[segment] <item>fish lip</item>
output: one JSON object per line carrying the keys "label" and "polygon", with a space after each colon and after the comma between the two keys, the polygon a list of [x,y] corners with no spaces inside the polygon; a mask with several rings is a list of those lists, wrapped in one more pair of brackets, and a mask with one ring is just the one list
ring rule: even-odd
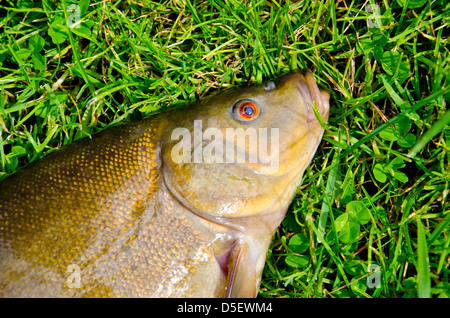
{"label": "fish lip", "polygon": [[329,99],[330,95],[328,91],[323,90],[319,90],[313,74],[311,70],[307,68],[305,68],[294,74],[287,75],[287,81],[291,81],[300,93],[301,96],[306,105],[307,111],[307,120],[308,124],[315,123],[318,121],[311,105],[315,103],[316,107],[322,118],[325,122],[328,118],[329,110]]}

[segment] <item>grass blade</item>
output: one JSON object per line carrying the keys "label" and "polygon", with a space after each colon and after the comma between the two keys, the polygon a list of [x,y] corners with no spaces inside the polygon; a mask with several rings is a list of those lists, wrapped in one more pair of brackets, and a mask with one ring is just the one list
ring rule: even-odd
{"label": "grass blade", "polygon": [[425,147],[430,141],[434,136],[443,131],[443,130],[445,126],[450,124],[450,111],[447,111],[445,114],[430,127],[413,147],[412,147],[407,155],[409,158],[413,157]]}
{"label": "grass blade", "polygon": [[428,255],[427,240],[426,242],[425,232],[421,221],[417,218],[418,236],[418,264],[417,268],[418,276],[417,280],[418,284],[418,298],[430,298],[431,294],[431,282],[429,266]]}
{"label": "grass blade", "polygon": [[446,229],[448,229],[448,227],[450,223],[450,214],[448,214],[439,224],[435,229],[431,235],[427,243],[429,244],[427,245],[432,245],[439,235]]}
{"label": "grass blade", "polygon": [[440,91],[434,93],[430,95],[426,98],[415,103],[412,107],[407,109],[376,128],[346,150],[342,155],[344,157],[348,155],[348,154],[352,152],[363,144],[377,135],[383,130],[399,121],[405,117],[410,113],[411,113],[440,97],[450,92],[450,87],[446,87]]}
{"label": "grass blade", "polygon": [[319,216],[318,233],[318,241],[322,243],[325,234],[328,217],[329,212],[331,208],[333,199],[333,194],[335,187],[336,177],[338,172],[339,166],[340,157],[339,155],[339,151],[336,151],[332,161],[332,168],[326,185],[325,194],[324,200],[322,204],[320,218]]}

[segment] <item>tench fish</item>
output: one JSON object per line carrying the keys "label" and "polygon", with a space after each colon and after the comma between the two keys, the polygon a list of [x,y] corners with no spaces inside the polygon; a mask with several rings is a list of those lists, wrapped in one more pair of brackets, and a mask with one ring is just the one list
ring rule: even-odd
{"label": "tench fish", "polygon": [[279,81],[223,91],[195,103],[156,114],[142,120],[119,125],[59,149],[0,182],[0,297],[257,297],[267,251],[274,233],[285,215],[302,177],[320,142],[324,131],[312,107],[313,103],[324,120],[328,119],[329,93],[319,89],[310,70],[283,75]]}

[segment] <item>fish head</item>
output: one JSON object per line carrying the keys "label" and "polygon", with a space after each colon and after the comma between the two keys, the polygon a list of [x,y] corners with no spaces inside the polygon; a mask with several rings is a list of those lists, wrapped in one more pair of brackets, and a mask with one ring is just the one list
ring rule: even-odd
{"label": "fish head", "polygon": [[313,110],[313,103],[324,121],[328,120],[329,106],[329,93],[318,89],[312,73],[308,69],[299,72],[282,76],[277,83],[271,82],[264,84],[230,90],[219,93],[171,114],[170,121],[171,128],[164,137],[162,149],[164,180],[170,190],[187,208],[200,215],[215,219],[244,217],[280,213],[284,215],[301,180],[304,171],[310,162],[320,142],[324,129],[319,122]]}

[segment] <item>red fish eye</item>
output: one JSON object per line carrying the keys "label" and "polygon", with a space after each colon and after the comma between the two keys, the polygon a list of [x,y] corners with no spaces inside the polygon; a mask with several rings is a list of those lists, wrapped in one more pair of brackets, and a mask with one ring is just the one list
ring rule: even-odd
{"label": "red fish eye", "polygon": [[245,120],[251,120],[257,117],[258,113],[258,109],[256,105],[253,103],[249,102],[245,102],[240,105],[239,104],[238,112],[241,118]]}

